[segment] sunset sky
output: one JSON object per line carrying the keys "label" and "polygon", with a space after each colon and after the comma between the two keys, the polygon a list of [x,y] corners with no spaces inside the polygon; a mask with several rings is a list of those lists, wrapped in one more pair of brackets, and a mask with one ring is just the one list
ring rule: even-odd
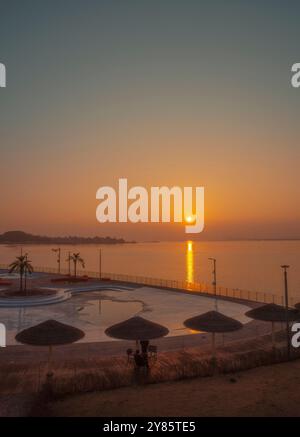
{"label": "sunset sky", "polygon": [[1,154],[0,191],[1,201],[0,232],[18,229],[37,234],[60,235],[68,234],[121,236],[130,240],[186,239],[183,225],[101,225],[96,220],[96,190],[103,185],[116,186],[119,178],[127,178],[130,186],[205,186],[205,231],[196,238],[205,239],[248,238],[300,238],[300,144],[300,89],[291,88],[291,65],[300,61],[299,1],[268,1],[132,0],[50,0],[1,0],[0,19],[0,59],[7,67],[7,89],[0,89],[0,142]]}

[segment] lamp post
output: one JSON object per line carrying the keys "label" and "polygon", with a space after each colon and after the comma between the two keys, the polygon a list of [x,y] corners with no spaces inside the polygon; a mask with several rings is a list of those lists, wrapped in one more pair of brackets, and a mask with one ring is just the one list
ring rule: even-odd
{"label": "lamp post", "polygon": [[61,248],[59,247],[60,248],[52,249],[53,252],[57,253],[57,258],[58,268],[58,272],[60,275],[61,269]]}
{"label": "lamp post", "polygon": [[99,252],[99,278],[101,281],[102,275],[102,251],[100,247]]}
{"label": "lamp post", "polygon": [[287,269],[291,266],[287,265],[282,265],[281,268],[283,269],[284,277],[285,300],[286,316],[286,330],[287,350],[287,354],[288,360],[290,360],[291,352],[290,339],[289,326],[288,313],[289,305],[288,292],[288,288]]}
{"label": "lamp post", "polygon": [[68,263],[68,275],[71,276],[71,252],[68,252],[68,259],[67,257]]}
{"label": "lamp post", "polygon": [[214,258],[208,258],[209,260],[213,262],[213,270],[212,272],[213,276],[213,280],[212,285],[214,286],[215,304],[215,310],[218,311],[217,298],[217,285],[216,268],[216,259]]}

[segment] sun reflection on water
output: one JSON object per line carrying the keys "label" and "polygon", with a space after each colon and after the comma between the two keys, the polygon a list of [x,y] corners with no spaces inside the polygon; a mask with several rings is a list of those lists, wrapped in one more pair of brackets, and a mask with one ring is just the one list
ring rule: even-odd
{"label": "sun reflection on water", "polygon": [[186,281],[190,284],[194,282],[194,249],[192,240],[187,242],[186,253]]}

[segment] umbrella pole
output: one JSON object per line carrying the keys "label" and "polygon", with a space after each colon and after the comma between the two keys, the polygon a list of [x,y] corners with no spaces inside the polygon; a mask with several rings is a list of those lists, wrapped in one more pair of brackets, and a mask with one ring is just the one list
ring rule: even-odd
{"label": "umbrella pole", "polygon": [[272,347],[274,351],[275,348],[275,336],[274,327],[274,323],[272,320]]}
{"label": "umbrella pole", "polygon": [[48,377],[52,376],[52,364],[51,366],[52,362],[52,345],[49,345],[48,356],[48,371],[47,375]]}
{"label": "umbrella pole", "polygon": [[215,339],[215,334],[213,331],[212,336],[212,356],[214,360],[216,358],[216,354]]}

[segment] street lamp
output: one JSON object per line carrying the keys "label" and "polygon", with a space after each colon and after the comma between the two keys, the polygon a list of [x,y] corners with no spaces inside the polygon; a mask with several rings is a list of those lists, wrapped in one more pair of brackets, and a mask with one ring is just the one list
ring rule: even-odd
{"label": "street lamp", "polygon": [[102,277],[102,251],[100,247],[99,252],[99,278],[101,281]]}
{"label": "street lamp", "polygon": [[214,258],[208,258],[209,260],[213,262],[213,272],[212,270],[213,278],[212,285],[214,286],[215,304],[215,308],[217,312],[218,308],[217,303],[217,286],[216,269],[216,259]]}
{"label": "street lamp", "polygon": [[52,249],[53,252],[57,253],[57,258],[58,268],[58,272],[60,275],[61,269],[61,248],[59,247],[60,248]]}
{"label": "street lamp", "polygon": [[285,298],[286,318],[286,330],[287,348],[287,352],[288,360],[290,360],[291,351],[290,342],[289,324],[288,315],[289,304],[288,293],[288,286],[287,271],[290,266],[288,265],[282,265],[281,268],[283,269],[284,277]]}

